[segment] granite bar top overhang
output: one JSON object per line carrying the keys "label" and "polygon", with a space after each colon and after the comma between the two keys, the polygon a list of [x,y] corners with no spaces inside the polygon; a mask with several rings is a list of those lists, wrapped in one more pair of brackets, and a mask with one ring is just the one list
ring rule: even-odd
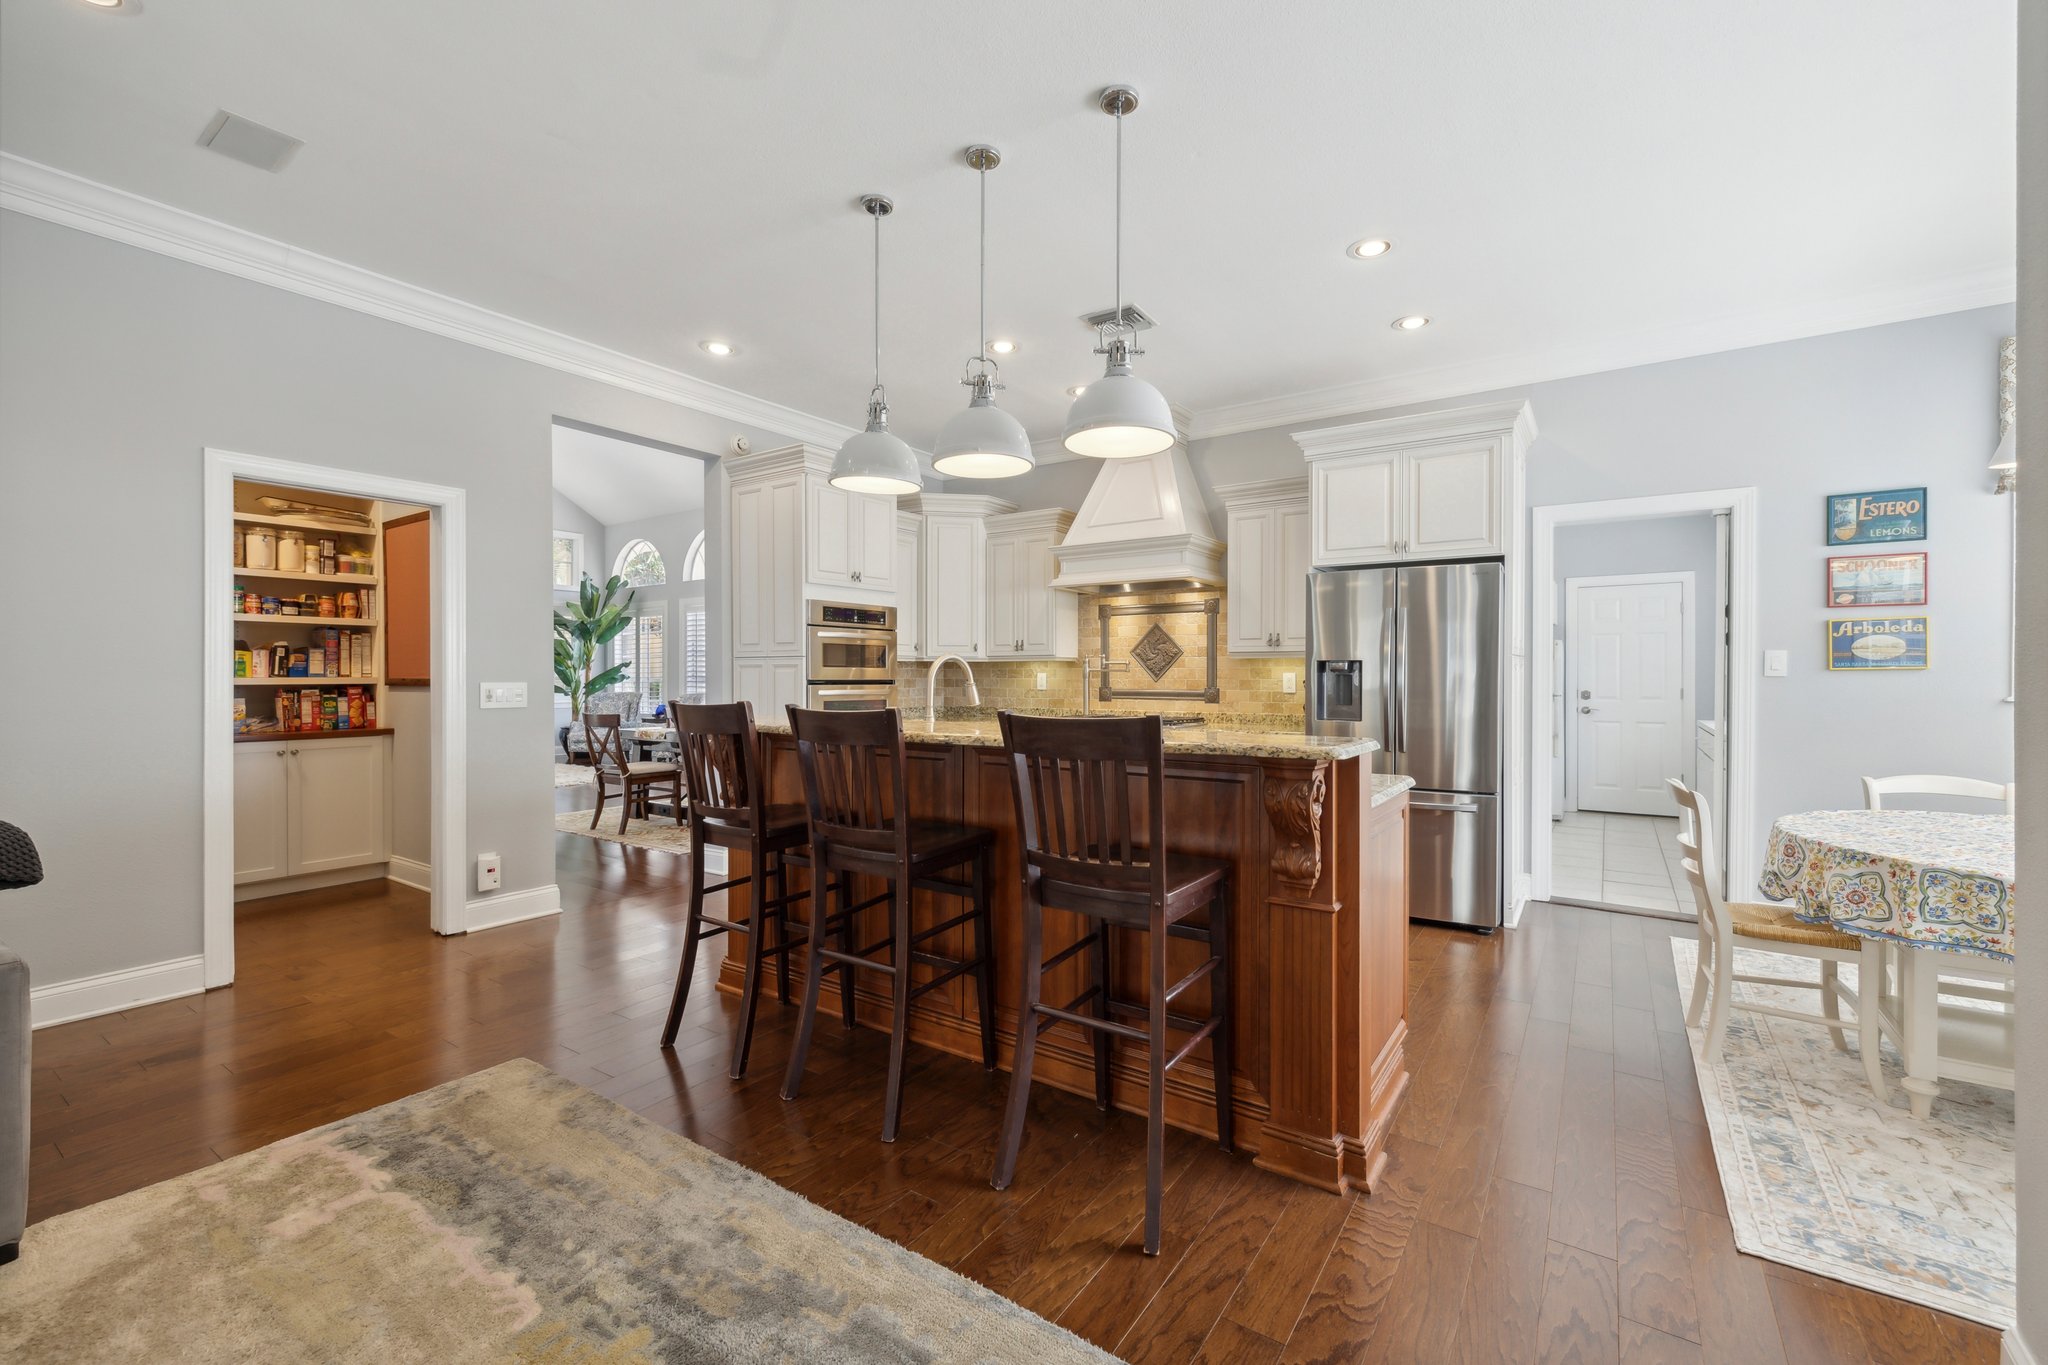
{"label": "granite bar top overhang", "polygon": [[[1292,733],[1218,727],[1168,725],[1164,731],[1164,746],[1168,755],[1294,760],[1341,760],[1367,756],[1381,747],[1372,739],[1336,739]],[[1002,748],[1000,725],[995,721],[904,720],[906,743],[988,748]],[[786,723],[758,722],[757,730],[764,735],[787,736],[791,731]]]}

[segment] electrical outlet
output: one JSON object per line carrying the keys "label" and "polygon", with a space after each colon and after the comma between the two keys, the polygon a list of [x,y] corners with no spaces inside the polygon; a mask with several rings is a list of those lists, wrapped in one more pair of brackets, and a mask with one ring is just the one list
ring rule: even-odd
{"label": "electrical outlet", "polygon": [[1291,671],[1281,673],[1281,686],[1284,694],[1294,694],[1297,690],[1297,674]]}
{"label": "electrical outlet", "polygon": [[501,871],[498,855],[494,853],[478,854],[476,862],[476,889],[480,892],[498,890],[501,884]]}
{"label": "electrical outlet", "polygon": [[1046,671],[1037,671],[1035,677],[1035,686],[1037,691],[1044,691],[1048,689],[1049,676]]}
{"label": "electrical outlet", "polygon": [[1789,654],[1784,650],[1765,650],[1763,658],[1763,675],[1767,677],[1784,677],[1788,674]]}
{"label": "electrical outlet", "polygon": [[507,683],[484,683],[480,685],[480,705],[482,709],[524,708],[527,704],[526,685],[522,682]]}

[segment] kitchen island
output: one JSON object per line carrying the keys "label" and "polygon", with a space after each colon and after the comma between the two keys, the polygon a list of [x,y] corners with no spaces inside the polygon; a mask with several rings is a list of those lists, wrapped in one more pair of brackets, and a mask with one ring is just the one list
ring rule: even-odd
{"label": "kitchen island", "polygon": [[[1407,779],[1375,777],[1369,768],[1374,742],[1321,740],[1294,733],[1171,727],[1166,730],[1166,821],[1171,847],[1234,862],[1232,927],[1237,1142],[1262,1168],[1335,1192],[1377,1186],[1393,1114],[1406,1089]],[[993,900],[1000,1063],[1007,1070],[1014,1045],[1021,966],[1021,885],[1011,779],[996,721],[906,721],[912,815],[978,825],[997,831]],[[981,1056],[972,981],[960,977],[912,1006],[911,1039],[962,1057]],[[1174,1126],[1213,1137],[1212,1073],[1207,1043],[1167,1077],[1166,1118]],[[1090,1097],[1094,1094],[1092,1048],[1076,1028],[1062,1024],[1042,1035],[1033,1080]],[[795,747],[786,725],[762,724],[772,802],[801,802]],[[1118,1040],[1112,1055],[1117,1107],[1143,1114],[1146,1098],[1142,1046]],[[1144,1000],[1142,935],[1124,935],[1112,961],[1114,988],[1123,999]],[[865,973],[855,992],[862,1024],[887,1029],[890,1005]],[[1085,986],[1079,957],[1046,974],[1045,999],[1069,1000]],[[1046,956],[1074,942],[1086,927],[1080,918],[1051,910],[1046,917]],[[929,1121],[938,1097],[913,1089],[906,1097],[905,1130]],[[720,989],[738,991],[743,952],[729,935]],[[837,972],[821,985],[820,1028],[838,1019]],[[1196,944],[1175,940],[1168,969],[1175,978],[1195,966]],[[916,921],[929,924],[953,913],[919,892]],[[1175,1009],[1199,1017],[1210,1008],[1203,981]],[[868,911],[864,943],[886,934],[883,908]],[[964,957],[967,944],[940,939],[938,952]],[[731,876],[746,870],[744,856],[734,854]]]}

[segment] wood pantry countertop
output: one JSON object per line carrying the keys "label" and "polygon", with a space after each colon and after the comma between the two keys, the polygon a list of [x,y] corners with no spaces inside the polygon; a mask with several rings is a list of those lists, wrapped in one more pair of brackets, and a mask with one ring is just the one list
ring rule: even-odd
{"label": "wood pantry countertop", "polygon": [[235,737],[235,743],[245,743],[319,740],[390,735],[395,733],[395,729],[366,727],[344,729],[253,732],[238,733]]}
{"label": "wood pantry countertop", "polygon": [[[1167,731],[1167,825],[1174,848],[1231,860],[1235,1103],[1239,1146],[1264,1168],[1330,1191],[1377,1187],[1394,1112],[1406,1090],[1408,800],[1370,772],[1370,744],[1338,747],[1287,735],[1246,734],[1244,742]],[[1011,1064],[1021,983],[1021,885],[1010,769],[989,724],[940,723],[936,733],[907,733],[912,816],[988,827],[998,834],[992,893],[999,1066]],[[980,1058],[972,979],[960,977],[912,1003],[911,1038],[952,1054]],[[1040,1039],[1034,1082],[1093,1097],[1092,1045],[1075,1027],[1060,1024]],[[1213,1136],[1213,1077],[1206,1043],[1168,1077],[1166,1111],[1170,1124]],[[770,802],[801,802],[795,747],[785,726],[762,726]],[[1118,1107],[1143,1114],[1146,1101],[1142,1045],[1117,1039],[1113,1051],[1113,1098]],[[1111,969],[1115,993],[1133,1002],[1144,999],[1142,934],[1120,932]],[[856,1014],[864,1027],[887,1030],[890,1006],[879,976],[862,972],[856,984]],[[1044,999],[1071,1000],[1084,986],[1084,954],[1046,973]],[[911,1082],[905,1093],[903,1131],[913,1137],[945,1104]],[[1051,911],[1045,925],[1047,956],[1076,941],[1085,927],[1078,917]],[[719,988],[738,991],[745,945],[727,934]],[[839,1027],[836,971],[821,982],[820,1037]],[[951,916],[957,908],[918,891],[912,910],[920,925]],[[1168,969],[1176,978],[1194,967],[1197,944],[1175,939]],[[860,941],[877,942],[887,933],[884,906],[866,912]],[[1206,981],[1175,1007],[1198,1018],[1209,1010]],[[934,951],[964,957],[963,926]],[[733,852],[731,876],[748,871],[745,855]],[[804,883],[804,869],[792,868],[792,890]],[[856,888],[862,898],[881,890],[879,883]]]}

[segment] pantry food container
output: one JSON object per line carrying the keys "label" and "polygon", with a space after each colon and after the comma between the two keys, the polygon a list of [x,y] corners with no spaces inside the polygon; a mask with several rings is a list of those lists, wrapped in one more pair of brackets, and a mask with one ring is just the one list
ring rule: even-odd
{"label": "pantry food container", "polygon": [[253,526],[247,529],[244,536],[244,551],[245,567],[256,570],[273,570],[277,568],[277,533],[269,527]]}

